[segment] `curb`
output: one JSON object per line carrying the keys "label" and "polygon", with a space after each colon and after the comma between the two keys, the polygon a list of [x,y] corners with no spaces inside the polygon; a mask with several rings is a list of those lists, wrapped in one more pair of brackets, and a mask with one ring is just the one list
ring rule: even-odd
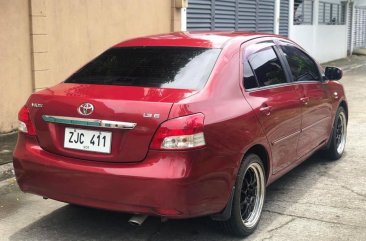
{"label": "curb", "polygon": [[4,133],[0,133],[0,138],[10,136],[15,135],[19,132],[18,131],[16,128],[15,130],[13,130],[9,132]]}
{"label": "curb", "polygon": [[13,165],[12,161],[11,163],[7,163],[7,164],[0,165],[0,181],[1,181],[14,177],[15,173],[14,172]]}

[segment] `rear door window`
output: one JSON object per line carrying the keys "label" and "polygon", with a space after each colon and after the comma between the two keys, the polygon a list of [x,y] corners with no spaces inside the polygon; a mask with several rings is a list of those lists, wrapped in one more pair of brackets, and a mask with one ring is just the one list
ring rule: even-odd
{"label": "rear door window", "polygon": [[86,65],[66,80],[65,83],[91,84],[110,85],[135,86],[184,89],[200,89],[204,86],[208,79],[221,50],[220,49],[187,47],[168,47],[129,47],[111,48]]}
{"label": "rear door window", "polygon": [[287,83],[287,81],[281,63],[276,54],[273,47],[267,47],[249,56],[248,60],[250,65],[254,72],[260,88],[261,87],[275,85],[280,84]]}

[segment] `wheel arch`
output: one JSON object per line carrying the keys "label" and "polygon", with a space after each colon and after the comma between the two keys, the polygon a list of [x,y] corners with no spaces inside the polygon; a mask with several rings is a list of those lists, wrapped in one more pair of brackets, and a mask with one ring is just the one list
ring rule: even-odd
{"label": "wheel arch", "polygon": [[[262,160],[265,171],[266,185],[268,182],[271,171],[271,168],[269,152],[267,150],[264,145],[260,144],[256,144],[252,146],[244,153],[244,154],[240,162],[239,163],[239,167],[247,155],[251,154],[255,154],[259,156]],[[222,212],[215,214],[211,215],[211,219],[218,221],[223,221],[228,220],[231,216],[232,207],[235,189],[235,180],[227,203],[225,207]],[[236,175],[234,176],[237,176],[237,172]]]}
{"label": "wheel arch", "polygon": [[244,156],[248,155],[249,154],[255,154],[259,156],[263,162],[264,167],[265,171],[266,179],[266,183],[268,183],[269,178],[271,171],[270,173],[271,166],[270,162],[270,158],[269,154],[267,150],[264,146],[260,144],[256,144],[251,147],[246,151]]}

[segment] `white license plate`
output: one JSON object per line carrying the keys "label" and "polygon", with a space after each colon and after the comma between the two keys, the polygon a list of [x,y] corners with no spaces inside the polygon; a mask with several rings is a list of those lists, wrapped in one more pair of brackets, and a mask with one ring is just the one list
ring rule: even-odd
{"label": "white license plate", "polygon": [[72,128],[65,128],[64,148],[67,148],[80,150],[94,152],[106,153],[110,153],[111,149],[111,144],[112,134],[111,132],[99,131],[80,129]]}

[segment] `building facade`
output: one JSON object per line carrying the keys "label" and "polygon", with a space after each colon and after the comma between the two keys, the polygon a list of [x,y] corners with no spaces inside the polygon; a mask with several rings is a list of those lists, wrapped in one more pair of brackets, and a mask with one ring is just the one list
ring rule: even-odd
{"label": "building facade", "polygon": [[176,5],[176,1],[171,0],[47,0],[0,0],[0,91],[0,133],[5,133],[16,129],[18,124],[17,113],[32,92],[42,89],[60,82],[86,62],[97,55],[110,46],[124,39],[144,35],[175,31],[180,31],[181,25],[180,6]]}
{"label": "building facade", "polygon": [[347,33],[348,35],[347,28],[348,22],[347,15],[349,11],[349,2],[338,0],[303,0],[302,2],[298,1],[291,1],[291,6],[294,10],[289,25],[290,38],[298,43],[317,59],[320,62],[326,62],[337,59],[343,58],[347,56]]}
{"label": "building facade", "polygon": [[351,3],[350,8],[349,16],[351,25],[350,23],[348,30],[349,34],[347,35],[349,36],[348,43],[348,53],[350,54],[353,52],[358,52],[359,49],[366,49],[366,0],[360,0]]}
{"label": "building facade", "polygon": [[280,34],[288,37],[301,45],[320,62],[325,62],[336,59],[342,58],[347,56],[347,16],[350,6],[350,1],[332,0],[291,0],[287,1],[283,0],[190,0],[187,12],[187,26],[188,30],[220,30],[255,31]]}
{"label": "building facade", "polygon": [[42,89],[60,82],[86,62],[110,46],[127,38],[144,35],[176,31],[222,31],[252,31],[274,33],[286,36],[300,44],[321,63],[345,57],[355,49],[366,47],[366,0],[197,0],[34,0],[0,0],[0,46],[1,50],[0,61],[0,133],[8,132],[17,128],[17,112],[32,92]]}

